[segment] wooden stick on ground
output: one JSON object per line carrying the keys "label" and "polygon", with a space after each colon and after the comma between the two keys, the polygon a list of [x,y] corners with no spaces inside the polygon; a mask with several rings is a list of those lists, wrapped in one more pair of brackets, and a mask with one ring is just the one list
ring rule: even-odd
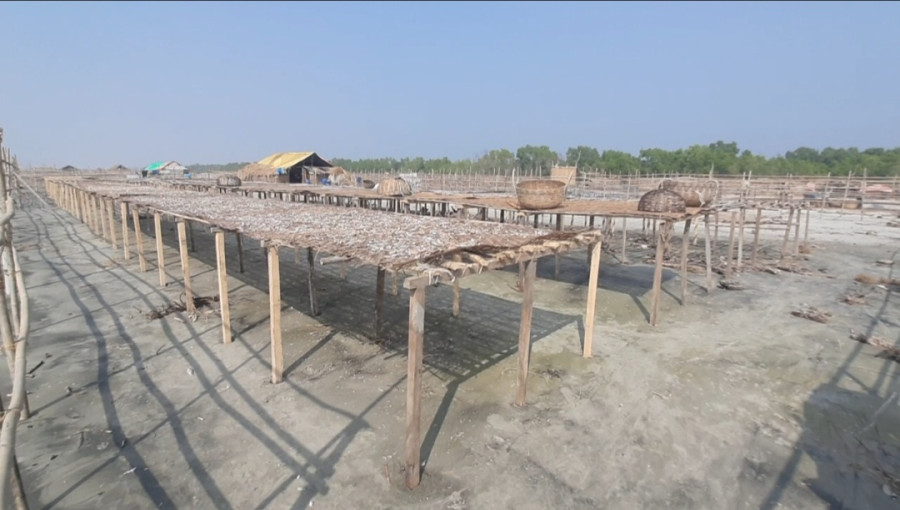
{"label": "wooden stick on ground", "polygon": [[186,309],[187,313],[192,315],[196,312],[191,285],[190,272],[190,258],[188,252],[185,221],[178,219],[177,226],[180,256],[184,282]]}
{"label": "wooden stick on ground", "polygon": [[216,255],[220,309],[222,324],[223,343],[227,344],[232,342],[232,333],[230,323],[230,314],[228,296],[227,271],[225,253],[225,235],[223,231],[215,228],[214,232]]}
{"label": "wooden stick on ground", "polygon": [[317,305],[317,301],[314,283],[314,251],[312,247],[307,248],[308,276],[308,280],[310,304],[311,312],[313,316],[318,316],[320,312]]}
{"label": "wooden stick on ground", "polygon": [[690,234],[691,218],[685,220],[684,230],[682,238],[681,265],[681,303],[682,305],[686,304],[688,281],[687,277],[688,257],[688,251]]}
{"label": "wooden stick on ground", "polygon": [[516,406],[524,406],[526,401],[527,380],[531,343],[531,329],[534,295],[534,288],[537,264],[537,259],[532,259],[526,262],[525,272],[521,277],[523,288],[523,296],[518,348],[518,369],[517,374],[518,386],[516,402]]}
{"label": "wooden stick on ground", "polygon": [[418,486],[420,482],[421,426],[421,399],[423,356],[425,300],[426,285],[420,282],[409,289],[410,293],[408,333],[408,364],[406,410],[405,466],[406,470],[406,487],[412,489]]}
{"label": "wooden stick on ground", "polygon": [[596,307],[596,298],[600,263],[602,248],[602,242],[596,242],[591,250],[591,257],[588,288],[587,300],[584,324],[585,336],[583,346],[583,357],[588,358],[592,357],[592,346]]}
{"label": "wooden stick on ground", "polygon": [[161,212],[154,212],[154,219],[155,235],[159,281],[160,286],[164,287],[167,285],[167,281],[165,269],[165,262],[163,238],[163,232],[161,224]]}
{"label": "wooden stick on ground", "polygon": [[132,215],[135,233],[135,241],[137,249],[140,268],[141,272],[147,272],[147,263],[144,251],[144,248],[142,240],[142,233],[140,223],[140,219],[138,207],[136,205],[132,210]]}
{"label": "wooden stick on ground", "polygon": [[273,385],[283,381],[284,360],[282,346],[281,321],[281,302],[279,256],[277,246],[268,246],[268,271],[270,306],[270,324],[271,378]]}

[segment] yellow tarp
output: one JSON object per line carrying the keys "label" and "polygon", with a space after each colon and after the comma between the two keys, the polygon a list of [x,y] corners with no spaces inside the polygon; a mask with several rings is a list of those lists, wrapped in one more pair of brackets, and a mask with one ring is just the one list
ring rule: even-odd
{"label": "yellow tarp", "polygon": [[262,165],[266,165],[275,168],[289,168],[306,159],[316,153],[313,152],[284,152],[273,154],[257,162]]}

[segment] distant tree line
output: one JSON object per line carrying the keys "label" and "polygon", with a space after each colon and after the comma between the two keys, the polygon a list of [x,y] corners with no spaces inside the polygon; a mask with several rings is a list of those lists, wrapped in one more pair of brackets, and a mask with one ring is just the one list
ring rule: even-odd
{"label": "distant tree line", "polygon": [[185,166],[189,172],[194,173],[219,172],[236,172],[248,164],[244,162],[231,162],[233,163],[221,164],[193,164]]}
{"label": "distant tree line", "polygon": [[642,149],[636,156],[626,152],[583,146],[571,147],[562,155],[545,146],[524,145],[513,152],[507,149],[491,150],[474,159],[451,160],[447,158],[427,159],[421,157],[348,159],[335,157],[331,162],[352,172],[366,171],[385,172],[434,172],[438,173],[508,171],[515,168],[519,171],[547,175],[554,165],[565,165],[617,174],[640,172],[651,173],[708,174],[711,169],[717,174],[794,175],[846,175],[850,172],[860,175],[865,171],[870,176],[892,176],[900,174],[900,147],[891,149],[873,148],[862,150],[855,148],[826,148],[821,151],[804,147],[770,158],[739,149],[736,142],[719,141],[706,145],[693,145],[687,148],[670,151],[656,148]]}

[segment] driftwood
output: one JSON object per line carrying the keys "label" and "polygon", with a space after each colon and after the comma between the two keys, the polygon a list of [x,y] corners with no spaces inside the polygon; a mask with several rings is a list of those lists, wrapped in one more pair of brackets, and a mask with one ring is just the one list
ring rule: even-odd
{"label": "driftwood", "polygon": [[867,337],[861,333],[853,333],[851,330],[850,338],[858,342],[871,345],[882,350],[877,356],[882,358],[889,359],[896,362],[900,362],[900,348],[898,348],[892,344],[878,337]]}
{"label": "driftwood", "polygon": [[830,312],[819,310],[814,307],[807,306],[800,310],[795,310],[791,312],[792,315],[821,323],[825,323],[829,322],[831,316]]}

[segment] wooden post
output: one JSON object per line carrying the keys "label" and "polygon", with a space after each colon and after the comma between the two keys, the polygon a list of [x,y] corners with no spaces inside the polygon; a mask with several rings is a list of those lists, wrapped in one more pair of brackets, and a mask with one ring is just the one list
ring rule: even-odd
{"label": "wooden post", "polygon": [[708,294],[712,292],[713,283],[711,261],[712,257],[710,228],[709,221],[709,214],[705,214],[705,252],[706,274],[706,289]]}
{"label": "wooden post", "polygon": [[799,254],[799,248],[800,238],[799,240],[800,233],[801,219],[802,211],[798,205],[796,216],[795,228],[794,243],[794,247],[793,254]]}
{"label": "wooden post", "polygon": [[112,247],[114,250],[118,249],[117,234],[115,226],[115,217],[114,204],[111,199],[106,201],[106,205],[109,222],[109,228]]}
{"label": "wooden post", "polygon": [[101,197],[96,195],[93,197],[92,206],[94,207],[95,213],[98,218],[98,223],[100,231],[98,233],[99,236],[105,240],[108,240],[107,226],[106,215],[104,209],[102,205],[102,201]]}
{"label": "wooden post", "polygon": [[806,211],[806,215],[804,231],[803,245],[806,247],[808,246],[808,236],[810,216],[810,211],[809,207]]}
{"label": "wooden post", "polygon": [[660,296],[662,277],[664,250],[666,243],[666,234],[671,225],[668,221],[664,221],[659,230],[656,249],[656,259],[653,286],[651,296],[651,326],[657,326],[658,310]]}
{"label": "wooden post", "polygon": [[177,226],[181,266],[184,280],[186,311],[190,314],[195,314],[195,309],[190,277],[190,259],[188,253],[188,249],[186,235],[185,221],[179,218],[177,221]]}
{"label": "wooden post", "polygon": [[626,222],[627,218],[623,217],[622,220],[622,246],[621,263],[627,263],[627,233]]}
{"label": "wooden post", "polygon": [[789,212],[781,253],[780,261],[783,261],[786,257],[789,239],[791,231],[794,209],[791,205]]}
{"label": "wooden post", "polygon": [[534,288],[537,264],[536,258],[526,261],[524,274],[519,275],[522,281],[523,291],[522,311],[521,316],[518,349],[518,370],[517,374],[518,386],[516,402],[516,406],[524,406],[526,401],[527,380],[531,343],[531,329],[534,295]]}
{"label": "wooden post", "polygon": [[268,271],[270,306],[270,336],[271,358],[271,378],[273,385],[283,381],[284,360],[282,346],[281,323],[281,301],[280,280],[279,259],[278,248],[274,246],[268,246]]}
{"label": "wooden post", "polygon": [[427,286],[419,284],[409,289],[410,293],[408,333],[408,365],[406,411],[405,465],[406,469],[406,487],[412,489],[418,486],[420,482],[421,416],[421,398],[424,332],[425,296]]}
{"label": "wooden post", "polygon": [[375,311],[376,315],[375,320],[375,331],[376,337],[380,337],[381,333],[383,317],[383,308],[385,277],[385,271],[382,267],[378,267],[376,278],[376,298]]}
{"label": "wooden post", "polygon": [[244,256],[243,249],[242,236],[239,232],[235,232],[238,250],[238,254],[239,270],[240,273],[244,273]]}
{"label": "wooden post", "polygon": [[[459,277],[454,277],[453,282],[453,306],[452,313],[453,317],[458,317],[460,313],[460,290]],[[463,258],[458,254],[453,257],[454,261],[461,262]]]}
{"label": "wooden post", "polygon": [[758,250],[760,233],[762,212],[762,208],[758,206],[755,224],[755,228],[753,245],[752,252],[751,265],[755,267],[757,263]]}
{"label": "wooden post", "polygon": [[167,283],[165,268],[165,263],[163,237],[163,232],[161,224],[161,212],[154,212],[154,220],[157,257],[157,262],[160,286],[165,287]]}
{"label": "wooden post", "polygon": [[736,267],[737,271],[741,271],[742,266],[743,254],[744,228],[745,224],[746,210],[743,206],[740,208],[739,223],[738,232],[737,255]]}
{"label": "wooden post", "polygon": [[737,214],[736,211],[731,211],[731,217],[729,233],[729,241],[727,255],[727,269],[729,275],[733,273],[733,260],[734,246],[735,228],[736,218]]}
{"label": "wooden post", "polygon": [[591,250],[591,256],[589,278],[586,310],[585,314],[584,323],[585,336],[583,346],[583,357],[588,358],[592,357],[592,346],[596,306],[596,298],[602,247],[602,242],[596,242]]}
{"label": "wooden post", "polygon": [[690,228],[692,220],[690,217],[685,220],[684,230],[682,240],[681,263],[681,303],[682,305],[686,304],[688,281],[687,277],[688,259],[688,252],[690,233]]}
{"label": "wooden post", "polygon": [[718,260],[719,254],[718,242],[719,240],[719,225],[720,221],[719,216],[719,212],[715,210],[714,214],[714,218],[713,247],[714,255]]}
{"label": "wooden post", "polygon": [[140,268],[141,272],[147,272],[147,261],[144,252],[144,248],[142,240],[142,233],[140,223],[139,211],[136,205],[132,210],[132,215],[135,232],[135,241],[137,249]]}
{"label": "wooden post", "polygon": [[130,256],[128,220],[128,210],[126,202],[120,202],[120,213],[122,220],[122,228],[123,250],[124,260],[130,260]]}
{"label": "wooden post", "polygon": [[226,267],[225,248],[225,239],[224,232],[219,229],[215,229],[214,234],[216,254],[218,282],[220,309],[222,324],[223,343],[227,344],[232,342],[232,333],[230,323],[230,313],[228,297],[227,271]]}
{"label": "wooden post", "polygon": [[316,295],[314,284],[314,252],[312,247],[307,248],[308,276],[308,281],[310,302],[311,312],[313,316],[318,316],[320,312],[319,312],[317,304]]}

